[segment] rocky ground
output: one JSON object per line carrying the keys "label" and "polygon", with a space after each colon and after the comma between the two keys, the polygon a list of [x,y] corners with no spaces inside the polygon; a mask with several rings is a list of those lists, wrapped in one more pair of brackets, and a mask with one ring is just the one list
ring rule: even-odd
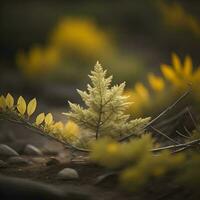
{"label": "rocky ground", "polygon": [[70,151],[60,144],[53,141],[50,141],[21,127],[4,122],[0,122],[0,199],[20,199],[39,200],[72,199],[110,200],[137,200],[152,199],[157,200],[168,199],[172,200],[183,199],[196,200],[189,191],[172,184],[169,179],[159,183],[152,180],[146,188],[134,193],[128,193],[122,190],[118,185],[116,176],[111,176],[105,180],[100,182],[97,180],[104,174],[108,173],[106,170],[88,161],[87,156],[82,154]]}

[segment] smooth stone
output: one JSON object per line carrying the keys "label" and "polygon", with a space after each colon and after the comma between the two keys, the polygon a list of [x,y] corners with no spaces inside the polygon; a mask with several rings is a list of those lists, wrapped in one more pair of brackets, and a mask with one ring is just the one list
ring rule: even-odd
{"label": "smooth stone", "polygon": [[5,168],[9,165],[7,163],[1,160],[0,161],[0,168]]}
{"label": "smooth stone", "polygon": [[79,177],[79,176],[76,170],[75,170],[71,168],[64,168],[64,169],[60,171],[57,175],[58,179],[67,180],[78,179]]}
{"label": "smooth stone", "polygon": [[19,157],[11,157],[7,160],[8,164],[19,165],[26,165],[31,163],[26,159],[18,156]]}
{"label": "smooth stone", "polygon": [[43,154],[41,150],[34,146],[30,144],[29,144],[27,145],[26,145],[24,150],[24,154],[28,155],[37,156],[42,156]]}
{"label": "smooth stone", "polygon": [[19,156],[19,154],[13,149],[7,145],[3,144],[0,144],[0,158],[1,156],[4,157]]}
{"label": "smooth stone", "polygon": [[73,200],[87,200],[92,199],[91,196],[91,192],[87,190],[85,191],[83,187],[83,189],[79,187],[71,185],[68,185],[64,187],[57,186],[30,180],[22,178],[7,177],[7,176],[0,175],[0,195],[1,193],[0,199],[3,200],[17,199],[24,200],[40,200],[38,199],[47,200],[62,200],[66,199]]}

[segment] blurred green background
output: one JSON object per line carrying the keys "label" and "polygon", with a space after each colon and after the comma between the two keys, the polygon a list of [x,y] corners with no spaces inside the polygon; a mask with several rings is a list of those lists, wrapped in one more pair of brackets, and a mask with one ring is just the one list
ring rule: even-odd
{"label": "blurred green background", "polygon": [[58,105],[63,105],[67,99],[79,101],[76,94],[75,88],[83,88],[88,79],[87,75],[93,67],[97,60],[108,70],[109,74],[114,74],[114,83],[125,81],[127,82],[127,88],[133,88],[135,83],[139,81],[147,83],[147,73],[152,72],[160,75],[160,64],[165,63],[171,64],[171,56],[172,52],[176,52],[182,60],[187,54],[191,56],[195,69],[200,62],[199,54],[200,50],[200,2],[193,0],[136,0],[110,1],[106,2],[94,0],[93,1],[47,0],[40,1],[38,0],[2,0],[0,4],[0,63],[1,71],[0,75],[1,93],[10,91],[16,94],[23,94],[29,96],[38,96],[48,102]]}

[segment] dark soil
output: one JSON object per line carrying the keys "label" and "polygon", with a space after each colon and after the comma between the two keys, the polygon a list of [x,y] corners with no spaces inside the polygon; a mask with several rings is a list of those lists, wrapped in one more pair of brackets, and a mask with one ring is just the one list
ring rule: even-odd
{"label": "dark soil", "polygon": [[[58,164],[49,166],[42,164],[34,164],[26,166],[19,166],[21,167],[14,166],[10,166],[6,168],[0,169],[0,174],[8,176],[24,178],[32,180],[39,182],[46,183],[53,185],[56,187],[68,187],[75,186],[82,191],[86,192],[92,199],[97,200],[103,199],[108,200],[144,200],[148,199],[151,200],[161,200],[168,199],[173,200],[184,199],[195,200],[196,198],[186,189],[181,188],[177,186],[172,183],[166,178],[164,182],[163,181],[157,182],[153,181],[140,191],[132,193],[129,193],[122,190],[117,183],[117,177],[113,176],[107,179],[96,185],[97,177],[101,175],[106,173],[106,170],[100,167],[90,163],[86,164],[86,163],[77,162],[79,163]],[[69,180],[69,181],[57,179],[57,173],[65,167],[69,167],[77,170],[79,174],[80,178],[77,180]]]}

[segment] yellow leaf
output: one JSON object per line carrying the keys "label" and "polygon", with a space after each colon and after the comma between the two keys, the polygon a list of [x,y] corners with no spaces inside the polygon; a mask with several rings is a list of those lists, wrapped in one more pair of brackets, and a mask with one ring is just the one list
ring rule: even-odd
{"label": "yellow leaf", "polygon": [[165,86],[164,80],[160,77],[153,74],[154,73],[149,73],[148,75],[148,79],[149,83],[153,90],[157,91],[158,92],[163,90]]}
{"label": "yellow leaf", "polygon": [[37,126],[41,124],[44,120],[45,119],[45,115],[46,114],[42,113],[38,115],[36,119],[36,122],[35,122]]}
{"label": "yellow leaf", "polygon": [[190,56],[186,56],[185,59],[184,63],[184,67],[183,71],[185,76],[188,77],[191,75],[192,75],[192,60]]}
{"label": "yellow leaf", "polygon": [[26,103],[23,97],[21,95],[18,99],[17,105],[17,109],[21,115],[25,115],[24,114],[26,110]]}
{"label": "yellow leaf", "polygon": [[4,96],[2,95],[1,94],[0,101],[0,108],[4,109],[5,107],[6,109],[6,101]]}
{"label": "yellow leaf", "polygon": [[161,70],[165,78],[172,82],[176,84],[178,82],[179,82],[178,78],[172,68],[171,68],[167,65],[163,64],[162,66],[161,64]]}
{"label": "yellow leaf", "polygon": [[143,100],[147,101],[148,100],[150,95],[149,94],[148,89],[141,83],[139,82],[135,84],[135,91],[140,98],[141,96],[141,100]]}
{"label": "yellow leaf", "polygon": [[8,108],[12,108],[14,104],[14,98],[12,97],[13,96],[8,93],[5,100],[6,102],[6,104]]}
{"label": "yellow leaf", "polygon": [[175,71],[179,73],[180,71],[181,73],[181,63],[179,57],[178,58],[177,54],[173,53],[172,56],[172,61]]}
{"label": "yellow leaf", "polygon": [[53,121],[53,117],[51,113],[48,113],[45,118],[45,124],[47,125],[51,125],[51,124]]}
{"label": "yellow leaf", "polygon": [[31,116],[35,111],[37,104],[37,102],[35,98],[31,100],[28,104],[27,108],[27,112],[28,116]]}

